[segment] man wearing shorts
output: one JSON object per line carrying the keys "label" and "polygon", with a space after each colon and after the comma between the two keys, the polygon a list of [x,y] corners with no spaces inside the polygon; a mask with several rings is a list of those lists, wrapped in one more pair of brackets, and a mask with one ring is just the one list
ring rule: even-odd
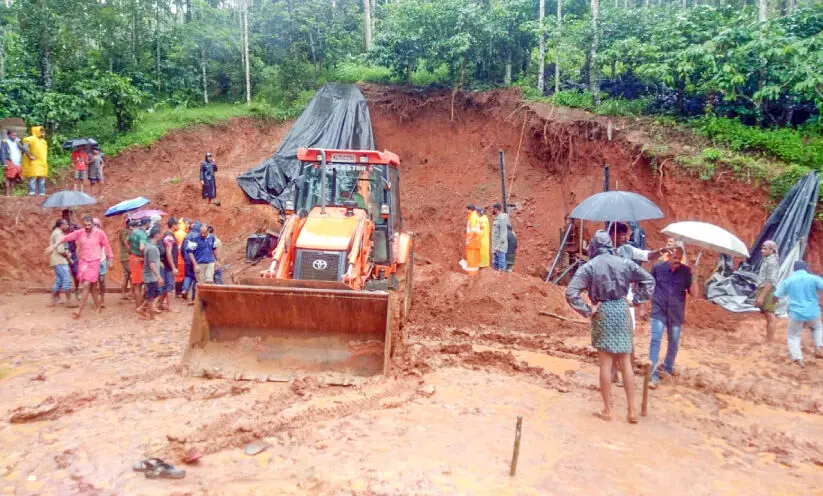
{"label": "man wearing shorts", "polygon": [[145,228],[151,221],[147,218],[143,218],[140,223],[140,227],[135,228],[130,235],[129,240],[129,248],[130,252],[129,259],[129,263],[131,275],[131,281],[135,303],[139,309],[143,302],[143,275],[144,271],[143,260],[143,255],[145,247],[148,242],[148,236]]}
{"label": "man wearing shorts", "polygon": [[[94,228],[92,216],[86,216],[83,220],[84,229],[75,231],[64,236],[59,240],[57,244],[73,241],[77,243],[79,256],[78,279],[82,288],[82,296],[78,310],[73,315],[75,319],[79,319],[90,292],[98,313],[102,310],[97,297],[102,255],[104,250],[108,261],[113,260],[113,254],[108,239],[102,230]],[[46,250],[51,253],[58,247],[53,244]]]}
{"label": "man wearing shorts", "polygon": [[[104,248],[101,255],[100,274],[98,283],[100,296],[100,307],[105,309],[106,276],[107,272],[108,260],[106,256]],[[93,218],[93,224],[96,229],[103,230],[101,221],[97,218]]]}
{"label": "man wearing shorts", "polygon": [[121,299],[125,300],[130,299],[128,289],[130,284],[131,274],[129,262],[130,250],[129,237],[138,224],[132,221],[127,217],[123,226],[118,235],[118,256],[123,272],[123,279],[121,291]]}
{"label": "man wearing shorts", "polygon": [[89,181],[90,194],[94,195],[96,190],[96,195],[98,196],[102,195],[102,184],[104,183],[103,168],[104,164],[102,151],[96,146],[92,148],[87,168],[88,179]]}
{"label": "man wearing shorts", "polygon": [[75,171],[75,180],[74,191],[78,190],[79,185],[79,191],[84,192],[84,183],[87,178],[87,165],[89,160],[89,156],[84,145],[74,150],[71,156],[71,160],[74,165]]}
{"label": "man wearing shorts", "polygon": [[149,233],[147,242],[144,245],[143,257],[144,265],[142,277],[146,290],[145,301],[137,308],[137,312],[144,318],[148,318],[154,320],[156,311],[154,304],[155,299],[162,296],[162,291],[161,286],[163,282],[162,276],[160,272],[160,252],[157,245],[160,235],[160,226],[155,226]]}

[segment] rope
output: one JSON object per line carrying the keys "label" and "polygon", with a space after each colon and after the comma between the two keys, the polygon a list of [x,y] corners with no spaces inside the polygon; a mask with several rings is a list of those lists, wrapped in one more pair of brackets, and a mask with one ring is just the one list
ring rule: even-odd
{"label": "rope", "polygon": [[529,118],[529,112],[528,109],[524,115],[524,119],[519,142],[514,166],[511,179],[507,193],[507,197],[505,200],[507,206],[509,202],[509,198],[513,190],[513,186],[514,180],[516,176],[516,171],[518,166],[520,153],[522,145],[526,124]]}

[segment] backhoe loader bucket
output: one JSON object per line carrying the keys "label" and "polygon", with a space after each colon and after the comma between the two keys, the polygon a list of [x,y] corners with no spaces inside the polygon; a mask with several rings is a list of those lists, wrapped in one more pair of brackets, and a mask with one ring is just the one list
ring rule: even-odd
{"label": "backhoe loader bucket", "polygon": [[275,381],[307,375],[342,374],[349,376],[366,376],[387,372],[391,335],[389,329],[389,293],[382,291],[354,291],[340,283],[263,279],[244,280],[238,285],[199,284],[188,349],[184,358],[184,366],[190,375],[217,374],[225,377]]}

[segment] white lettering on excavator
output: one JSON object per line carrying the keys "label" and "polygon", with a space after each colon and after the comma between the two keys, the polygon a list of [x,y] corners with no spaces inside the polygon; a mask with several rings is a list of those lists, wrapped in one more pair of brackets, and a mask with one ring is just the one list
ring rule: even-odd
{"label": "white lettering on excavator", "polygon": [[331,167],[339,171],[354,171],[361,172],[369,170],[368,166],[356,165],[351,165],[331,164]]}
{"label": "white lettering on excavator", "polygon": [[352,154],[346,154],[332,153],[330,161],[333,162],[356,163],[357,159],[356,155]]}

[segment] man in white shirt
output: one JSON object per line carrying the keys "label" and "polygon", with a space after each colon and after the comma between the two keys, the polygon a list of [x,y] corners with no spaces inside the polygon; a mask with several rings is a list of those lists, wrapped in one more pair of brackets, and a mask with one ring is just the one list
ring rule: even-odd
{"label": "man in white shirt", "polygon": [[5,168],[4,172],[7,196],[11,196],[14,189],[17,184],[21,179],[21,169],[23,149],[16,132],[10,129],[7,133],[7,138],[0,142],[0,165]]}

